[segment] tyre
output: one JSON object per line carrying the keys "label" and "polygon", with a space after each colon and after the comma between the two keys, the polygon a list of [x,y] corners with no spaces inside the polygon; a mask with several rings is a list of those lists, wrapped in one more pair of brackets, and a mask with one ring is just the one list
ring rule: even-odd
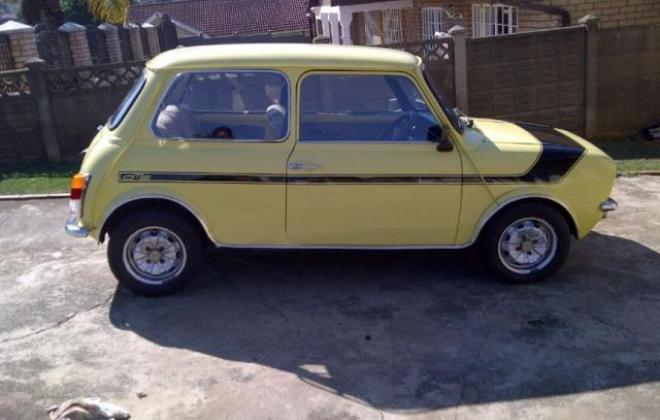
{"label": "tyre", "polygon": [[119,222],[110,233],[110,238],[107,251],[111,270],[122,286],[138,294],[148,296],[160,296],[175,293],[192,280],[202,263],[204,249],[203,241],[198,229],[189,220],[175,213],[162,210],[148,210],[136,213]]}
{"label": "tyre", "polygon": [[570,246],[570,229],[564,216],[554,208],[548,205],[540,203],[517,204],[500,212],[489,222],[481,239],[481,246],[482,254],[489,264],[504,280],[515,283],[532,283],[542,280],[557,271],[564,262],[568,254]]}

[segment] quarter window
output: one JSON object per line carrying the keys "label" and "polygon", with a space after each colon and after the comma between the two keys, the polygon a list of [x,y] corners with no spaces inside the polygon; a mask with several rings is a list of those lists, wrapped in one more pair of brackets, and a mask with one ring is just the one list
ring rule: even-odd
{"label": "quarter window", "polygon": [[287,80],[282,74],[272,71],[220,71],[216,72],[194,72],[182,74],[176,77],[160,105],[153,124],[155,134],[162,138],[208,139],[215,140],[280,140],[286,137],[288,130],[288,120],[289,88]]}
{"label": "quarter window", "polygon": [[121,122],[130,109],[142,90],[146,82],[146,74],[144,69],[139,78],[137,79],[116,110],[108,119],[108,126],[110,130],[115,129]]}
{"label": "quarter window", "polygon": [[428,141],[437,133],[438,122],[414,83],[408,77],[392,75],[355,75],[333,74],[314,74],[304,78],[301,87],[300,126],[300,140],[305,141]]}

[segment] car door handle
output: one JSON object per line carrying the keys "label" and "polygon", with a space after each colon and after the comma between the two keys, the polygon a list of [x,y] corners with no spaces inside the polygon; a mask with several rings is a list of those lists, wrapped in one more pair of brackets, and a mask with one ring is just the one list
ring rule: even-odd
{"label": "car door handle", "polygon": [[322,169],[323,165],[311,163],[296,162],[292,162],[287,165],[288,169],[295,170],[315,170]]}

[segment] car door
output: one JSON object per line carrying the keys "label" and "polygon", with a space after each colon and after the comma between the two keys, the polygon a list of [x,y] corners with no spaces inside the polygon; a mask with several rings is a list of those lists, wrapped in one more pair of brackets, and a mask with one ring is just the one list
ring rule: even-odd
{"label": "car door", "polygon": [[292,242],[303,245],[336,246],[425,246],[454,244],[461,199],[461,158],[457,149],[439,151],[436,142],[429,141],[441,126],[413,79],[404,74],[328,72],[313,72],[305,75],[299,84],[299,98],[298,139],[287,165],[287,234]]}

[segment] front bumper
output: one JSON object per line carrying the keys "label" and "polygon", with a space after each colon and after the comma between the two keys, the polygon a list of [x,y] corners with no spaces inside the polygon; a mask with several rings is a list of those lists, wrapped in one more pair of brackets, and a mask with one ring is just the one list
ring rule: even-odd
{"label": "front bumper", "polygon": [[606,217],[607,213],[617,210],[618,204],[614,199],[610,198],[608,198],[608,199],[601,203],[600,205],[600,209],[603,213],[603,216]]}
{"label": "front bumper", "polygon": [[89,230],[80,224],[80,222],[78,218],[74,216],[70,216],[66,221],[65,226],[65,230],[68,235],[79,238],[83,238],[89,236]]}

